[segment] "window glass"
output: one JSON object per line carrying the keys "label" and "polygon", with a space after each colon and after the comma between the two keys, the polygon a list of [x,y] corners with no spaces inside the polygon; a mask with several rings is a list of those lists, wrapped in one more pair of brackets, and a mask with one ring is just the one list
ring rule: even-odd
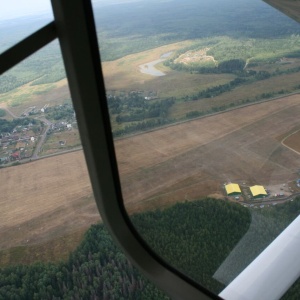
{"label": "window glass", "polygon": [[[125,206],[138,232],[161,257],[184,273],[218,294],[235,278],[298,216],[300,201],[298,195],[300,188],[298,134],[300,129],[299,118],[300,27],[297,23],[262,1],[176,1],[141,1],[121,1],[109,5],[104,1],[94,1],[94,6],[109,109]],[[286,298],[293,297],[298,293],[299,284],[288,291]],[[286,285],[281,291],[281,296],[290,285]]]}
{"label": "window glass", "polygon": [[98,299],[161,299],[167,299],[156,287],[138,273],[125,256],[116,246],[101,221],[92,191],[80,139],[76,117],[72,104],[58,43],[54,41],[21,63],[0,76],[0,180],[1,184],[0,203],[0,299],[63,299],[67,298]]}
{"label": "window glass", "polygon": [[53,19],[52,9],[49,0],[33,0],[27,1],[11,0],[9,1],[4,1],[1,3],[0,18],[0,53],[1,53],[16,43],[20,40],[24,38],[48,23]]}
{"label": "window glass", "polygon": [[[95,222],[99,221],[99,214],[94,211],[95,207],[82,150],[75,113],[71,101],[62,61],[57,42],[53,42],[0,77],[0,133],[1,143],[0,150],[1,204],[0,248],[10,253],[19,247],[21,254],[18,262],[34,261],[34,256],[46,255],[50,260],[62,251],[66,257],[76,242],[72,239],[78,239],[75,233]],[[49,253],[39,253],[39,247],[49,247]],[[71,239],[70,243],[65,243],[64,240],[67,236]],[[32,254],[25,255],[29,249],[34,249]],[[39,245],[35,251],[34,245]]]}

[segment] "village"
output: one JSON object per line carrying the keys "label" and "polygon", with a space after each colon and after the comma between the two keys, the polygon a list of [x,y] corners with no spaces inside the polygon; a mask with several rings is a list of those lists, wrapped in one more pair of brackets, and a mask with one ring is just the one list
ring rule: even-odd
{"label": "village", "polygon": [[22,162],[26,162],[40,157],[43,155],[42,150],[54,134],[58,140],[52,147],[53,149],[54,145],[57,150],[61,150],[66,146],[68,133],[73,130],[77,131],[77,124],[75,114],[72,106],[68,104],[66,105],[62,105],[50,107],[47,105],[39,109],[35,107],[30,107],[25,109],[21,116],[12,120],[8,120],[0,118],[1,125],[0,136],[0,166],[16,165]]}
{"label": "village", "polygon": [[38,125],[33,125],[31,122],[27,125],[18,125],[10,132],[5,132],[0,135],[0,164],[6,164],[10,162],[15,162],[26,158],[30,158],[32,155],[36,145],[36,143],[40,134],[43,129],[43,122]]}

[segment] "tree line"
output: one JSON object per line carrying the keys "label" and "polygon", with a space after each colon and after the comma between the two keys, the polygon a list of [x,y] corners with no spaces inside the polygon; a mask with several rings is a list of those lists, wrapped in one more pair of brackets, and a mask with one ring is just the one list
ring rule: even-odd
{"label": "tree line", "polygon": [[0,298],[5,299],[115,299],[168,299],[148,281],[142,277],[121,252],[117,248],[103,225],[93,225],[87,232],[84,240],[75,252],[71,254],[68,261],[64,263],[54,264],[49,263],[47,264],[39,262],[29,266],[21,265],[8,267],[0,270]]}
{"label": "tree line", "polygon": [[[113,242],[108,232],[102,224],[92,225],[87,232],[82,243],[69,257],[67,261],[56,264],[38,262],[31,265],[16,265],[0,269],[0,299],[7,299],[144,299],[169,299],[137,271]],[[212,277],[215,272],[248,230],[253,216],[250,210],[240,205],[216,199],[204,199],[198,201],[179,203],[164,210],[159,210],[132,215],[131,219],[135,227],[146,242],[165,260],[176,268],[215,293],[219,293],[225,286]],[[243,251],[243,258],[247,250],[257,256],[300,212],[300,197],[291,202],[260,210],[253,210],[256,215],[260,215],[258,230],[253,236],[255,240]],[[300,294],[300,284],[299,279],[282,299],[297,299]],[[243,267],[246,262],[242,259],[235,262]]]}
{"label": "tree line", "polygon": [[0,135],[2,135],[6,133],[11,133],[17,125],[18,126],[27,126],[30,124],[35,125],[39,125],[43,124],[39,121],[34,119],[28,118],[17,118],[19,119],[8,120],[4,119],[0,119]]}
{"label": "tree line", "polygon": [[[102,224],[93,225],[88,231],[82,243],[70,256],[67,262],[62,262],[58,264],[39,262],[29,266],[21,265],[12,266],[0,269],[0,299],[125,299],[159,299],[169,299],[137,271],[113,242],[110,236]],[[250,221],[250,216],[246,208],[216,200],[208,199],[191,203],[178,204],[163,211],[149,212],[132,216],[132,221],[142,236],[157,253],[180,270],[215,291],[223,287],[211,278],[213,272],[248,228]]]}
{"label": "tree line", "polygon": [[202,74],[209,74],[234,73],[242,72],[246,63],[244,60],[240,59],[232,59],[225,61],[219,63],[218,65],[214,66],[204,66],[201,64],[195,64],[197,63],[191,64],[175,63],[174,58],[172,59],[166,60],[164,63],[165,66],[169,67],[174,70],[190,72]]}
{"label": "tree line", "polygon": [[[132,122],[138,121],[142,121],[146,119],[155,118],[163,118],[167,117],[168,111],[171,106],[175,103],[175,99],[167,99],[150,103],[149,100],[147,103],[141,96],[140,102],[141,100],[142,106],[139,102],[138,106],[127,106],[126,112],[125,113],[123,112],[117,115],[116,118],[117,123]],[[134,107],[138,109],[135,110],[131,109],[131,111],[130,112],[130,108],[134,108]]]}
{"label": "tree line", "polygon": [[113,137],[117,137],[133,133],[140,131],[144,131],[148,130],[169,124],[174,123],[174,119],[166,119],[161,118],[157,119],[152,119],[135,123],[136,124],[125,125],[123,128],[119,129],[113,130]]}
{"label": "tree line", "polygon": [[[110,115],[112,120],[113,118],[119,126],[113,127],[113,135],[116,137],[132,133],[138,131],[143,131],[171,123],[173,121],[168,118],[169,109],[175,104],[175,97],[171,97],[166,99],[160,100],[155,99],[151,100],[147,100],[140,92],[132,92],[122,96],[117,96],[107,95],[107,101]],[[127,125],[123,125],[124,122]]]}
{"label": "tree line", "polygon": [[70,104],[66,103],[61,105],[55,106],[47,107],[45,111],[46,118],[50,120],[56,120],[54,121],[65,120],[65,121],[72,120],[75,116],[75,112],[73,107],[72,104]]}

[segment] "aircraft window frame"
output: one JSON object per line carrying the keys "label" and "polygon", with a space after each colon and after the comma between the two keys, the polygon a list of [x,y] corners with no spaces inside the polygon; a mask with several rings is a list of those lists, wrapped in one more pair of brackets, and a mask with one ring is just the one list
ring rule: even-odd
{"label": "aircraft window frame", "polygon": [[57,38],[59,39],[71,95],[76,114],[83,147],[95,199],[103,220],[114,239],[134,265],[147,277],[174,299],[192,299],[222,299],[192,280],[168,264],[162,259],[144,242],[135,229],[128,216],[123,203],[120,183],[107,104],[106,95],[93,13],[91,2],[84,0],[63,1],[59,0],[51,0],[54,14],[54,21],[43,27],[0,55],[0,74],[4,73],[30,55]]}

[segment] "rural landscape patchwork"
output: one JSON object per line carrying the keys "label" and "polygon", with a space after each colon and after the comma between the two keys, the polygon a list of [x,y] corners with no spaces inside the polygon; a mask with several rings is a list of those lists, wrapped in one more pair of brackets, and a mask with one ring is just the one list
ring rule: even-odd
{"label": "rural landscape patchwork", "polygon": [[[300,25],[260,0],[225,0],[202,1],[190,0],[116,1],[100,0],[93,3],[109,112],[125,207],[136,229],[150,246],[165,260],[190,277],[218,294],[300,214]],[[73,108],[58,42],[54,41],[0,77],[0,176],[1,182],[0,205],[0,299],[169,299],[135,269],[113,242],[101,221],[94,199],[80,138],[76,114]],[[0,28],[10,33],[0,42],[1,52],[46,23],[46,15],[0,22]],[[300,299],[300,281],[296,281],[282,299]]]}

